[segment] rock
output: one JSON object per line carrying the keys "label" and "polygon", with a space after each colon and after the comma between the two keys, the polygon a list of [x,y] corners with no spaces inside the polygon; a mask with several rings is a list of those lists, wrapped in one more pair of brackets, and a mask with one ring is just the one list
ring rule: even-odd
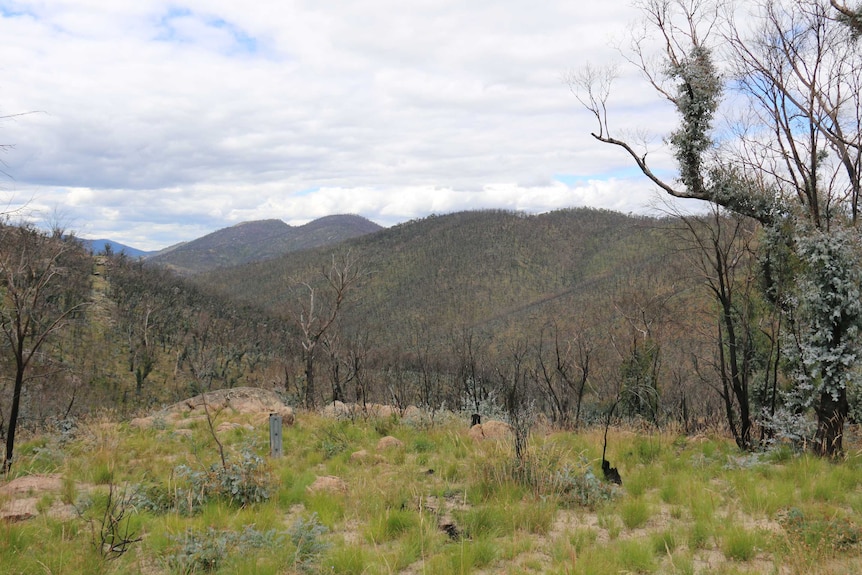
{"label": "rock", "polygon": [[377,445],[377,449],[381,451],[394,448],[402,448],[405,444],[400,440],[391,436],[385,436],[378,441]]}
{"label": "rock", "polygon": [[321,492],[340,493],[346,493],[348,489],[345,481],[338,477],[334,476],[320,476],[310,485],[306,489],[311,493]]}
{"label": "rock", "polygon": [[349,416],[351,412],[351,407],[340,401],[334,401],[334,402],[324,407],[322,411],[323,415],[329,417],[340,418]]}
{"label": "rock", "polygon": [[397,409],[389,405],[373,404],[367,404],[367,412],[369,416],[383,419],[390,418],[398,413]]}
{"label": "rock", "polygon": [[[7,497],[11,498],[0,507],[0,521],[9,522],[24,521],[39,515],[37,506],[41,496],[50,492],[59,492],[62,487],[62,477],[58,474],[43,475],[37,474],[19,477],[0,487],[0,498],[4,499]],[[56,504],[58,508],[63,509],[62,504]]]}
{"label": "rock", "polygon": [[184,400],[166,408],[161,414],[167,419],[176,420],[205,416],[207,409],[213,417],[218,413],[227,410],[234,413],[255,415],[260,414],[268,415],[272,413],[281,415],[283,425],[288,426],[293,425],[295,418],[293,409],[283,403],[276,393],[268,389],[245,387],[212,391]]}
{"label": "rock", "polygon": [[[73,505],[63,503],[56,498],[48,509],[42,509],[40,514],[40,502],[44,503],[45,494],[61,492],[63,485],[63,478],[55,473],[50,475],[27,475],[23,477],[19,477],[0,487],[0,501],[5,501],[0,506],[0,521],[9,523],[31,519],[43,513],[49,517],[63,521],[68,521],[78,516],[77,511]],[[85,492],[90,492],[93,486],[78,484],[78,488]]]}
{"label": "rock", "polygon": [[379,463],[383,460],[381,456],[374,454],[369,453],[367,450],[359,450],[359,451],[352,453],[350,457],[350,461],[360,464],[375,464]]}
{"label": "rock", "polygon": [[144,429],[149,429],[153,427],[153,423],[154,419],[151,415],[147,417],[140,417],[132,419],[129,423],[129,426],[133,428]]}
{"label": "rock", "polygon": [[490,420],[483,424],[479,424],[475,425],[469,430],[468,435],[476,441],[489,440],[499,440],[508,439],[512,433],[511,426],[504,422],[494,420]]}
{"label": "rock", "polygon": [[355,452],[350,455],[350,460],[354,462],[358,462],[360,463],[364,462],[368,460],[370,456],[369,452],[366,450],[360,450]]}
{"label": "rock", "polygon": [[0,521],[11,523],[23,521],[30,519],[38,515],[37,504],[38,498],[25,498],[10,501],[0,509]]}
{"label": "rock", "polygon": [[62,487],[62,477],[58,474],[44,475],[40,474],[19,477],[0,487],[0,495],[6,495],[10,496],[21,495],[30,495],[42,493],[50,491],[59,491]]}
{"label": "rock", "polygon": [[240,424],[235,422],[222,422],[216,427],[216,431],[220,433],[227,432],[236,429],[254,430],[253,426]]}
{"label": "rock", "polygon": [[191,427],[199,422],[205,423],[206,419],[205,416],[196,416],[182,417],[178,414],[174,414],[168,418],[166,422],[168,424],[176,429],[190,429]]}

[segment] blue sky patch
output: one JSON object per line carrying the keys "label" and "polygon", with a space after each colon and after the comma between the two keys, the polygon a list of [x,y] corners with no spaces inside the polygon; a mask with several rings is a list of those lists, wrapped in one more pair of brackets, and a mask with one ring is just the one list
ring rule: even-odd
{"label": "blue sky patch", "polygon": [[300,197],[309,196],[319,191],[320,187],[318,186],[307,188],[307,189],[300,190],[292,194],[293,196]]}
{"label": "blue sky patch", "polygon": [[258,44],[257,40],[235,25],[221,18],[198,14],[187,8],[181,7],[172,7],[159,20],[158,24],[159,30],[155,40],[185,44],[197,44],[200,39],[190,34],[180,26],[178,26],[178,21],[184,19],[194,20],[203,27],[219,31],[232,39],[231,45],[223,51],[230,55],[238,55],[255,54],[258,50]]}
{"label": "blue sky patch", "polygon": [[557,174],[553,176],[553,180],[558,181],[570,187],[586,182],[587,179],[581,176],[574,175],[570,174]]}
{"label": "blue sky patch", "polygon": [[0,17],[7,18],[12,18],[25,16],[36,17],[36,14],[24,8],[21,4],[16,2],[0,1]]}

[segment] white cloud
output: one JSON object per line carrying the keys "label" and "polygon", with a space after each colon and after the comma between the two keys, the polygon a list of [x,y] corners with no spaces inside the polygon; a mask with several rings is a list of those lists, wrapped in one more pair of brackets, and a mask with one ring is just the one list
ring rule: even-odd
{"label": "white cloud", "polygon": [[[28,0],[0,6],[0,44],[5,56],[0,72],[0,115],[39,111],[0,123],[0,142],[16,145],[3,158],[13,179],[0,186],[0,204],[24,202],[40,214],[62,207],[82,234],[110,238],[144,248],[158,248],[245,220],[276,216],[294,224],[332,213],[354,212],[386,224],[437,212],[496,207],[534,212],[582,204],[638,212],[649,204],[649,186],[631,173],[624,153],[600,145],[589,136],[592,124],[560,77],[589,61],[601,63],[619,58],[609,42],[636,15],[622,2],[587,5],[559,0],[537,3],[524,0],[459,2],[375,0],[324,2],[164,0]],[[673,124],[673,116],[665,107],[655,107],[633,75],[621,79],[615,122],[660,131]]]}

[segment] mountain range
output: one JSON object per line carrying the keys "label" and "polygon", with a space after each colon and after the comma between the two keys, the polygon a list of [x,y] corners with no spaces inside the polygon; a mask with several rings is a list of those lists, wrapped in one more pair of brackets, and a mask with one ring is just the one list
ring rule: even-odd
{"label": "mountain range", "polygon": [[186,275],[273,258],[290,252],[305,250],[338,243],[383,229],[380,225],[358,215],[333,215],[320,218],[300,226],[291,226],[281,220],[273,219],[245,222],[213,232],[195,240],[175,245],[155,253],[145,255],[148,261]]}
{"label": "mountain range", "polygon": [[154,252],[141,250],[109,239],[82,239],[78,238],[88,251],[95,254],[104,253],[114,253],[118,254],[123,253],[130,257],[135,258],[146,257],[157,252]]}

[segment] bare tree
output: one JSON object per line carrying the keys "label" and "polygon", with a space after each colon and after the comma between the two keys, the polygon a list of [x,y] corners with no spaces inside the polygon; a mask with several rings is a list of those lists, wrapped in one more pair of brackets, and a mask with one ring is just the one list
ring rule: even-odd
{"label": "bare tree", "polygon": [[15,439],[24,385],[28,378],[28,371],[41,352],[44,344],[56,333],[84,306],[89,272],[80,261],[74,261],[74,256],[83,254],[83,249],[72,239],[66,239],[57,234],[48,235],[29,225],[14,226],[0,225],[0,327],[14,361],[14,385],[6,436],[6,447],[3,471],[8,472],[12,465]]}
{"label": "bare tree", "polygon": [[569,338],[563,336],[557,323],[553,321],[548,327],[550,335],[549,349],[546,349],[545,330],[540,335],[536,353],[535,380],[544,383],[546,394],[550,399],[555,418],[563,428],[573,425],[577,429],[579,422],[582,402],[590,375],[592,352],[592,346],[583,329],[579,334]]}
{"label": "bare tree", "polygon": [[503,396],[505,409],[513,432],[515,456],[518,464],[523,465],[526,456],[531,428],[534,423],[534,415],[530,400],[531,395],[529,387],[530,377],[530,369],[528,365],[528,347],[526,343],[517,341],[510,345],[505,354],[497,360],[495,368],[495,376]]}
{"label": "bare tree", "polygon": [[315,363],[318,346],[324,336],[334,328],[350,291],[355,288],[362,277],[363,273],[357,261],[348,253],[339,259],[333,255],[329,266],[321,270],[322,283],[302,282],[306,295],[299,301],[299,308],[294,317],[301,331],[302,342],[302,352],[305,370],[304,403],[309,408],[315,406]]}
{"label": "bare tree", "polygon": [[[831,455],[842,451],[842,429],[847,413],[846,386],[859,353],[862,310],[849,295],[855,290],[826,281],[826,275],[855,283],[851,243],[859,243],[858,225],[862,156],[862,53],[852,40],[852,29],[836,18],[836,5],[820,0],[762,0],[746,18],[745,26],[737,25],[732,10],[709,0],[647,0],[641,4],[646,32],[634,38],[632,58],[654,89],[676,109],[681,125],[665,139],[678,167],[677,179],[665,179],[652,169],[646,149],[611,132],[608,105],[613,74],[587,70],[572,77],[569,85],[596,120],[598,129],[591,134],[599,141],[622,148],[651,181],[672,197],[700,199],[753,219],[772,230],[764,250],[785,250],[797,261],[801,276],[796,293],[785,292],[804,305],[794,310],[790,301],[776,302],[796,324],[799,336],[796,357],[798,388],[810,387],[818,420],[818,451]],[[721,70],[731,75],[734,100],[721,109],[726,79]],[[653,40],[660,45],[660,64],[655,66],[647,48]],[[831,254],[840,269],[822,270],[822,258]],[[719,117],[728,120],[726,130],[716,133],[714,124]],[[826,311],[825,301],[832,302],[832,318]]]}
{"label": "bare tree", "polygon": [[716,358],[708,362],[719,378],[718,393],[724,403],[727,424],[738,446],[743,449],[751,449],[753,420],[750,396],[756,361],[755,339],[758,328],[756,324],[757,274],[753,242],[756,230],[751,220],[731,216],[714,206],[708,215],[694,216],[678,215],[684,242],[688,241],[693,248],[686,252],[719,309],[715,326]]}

